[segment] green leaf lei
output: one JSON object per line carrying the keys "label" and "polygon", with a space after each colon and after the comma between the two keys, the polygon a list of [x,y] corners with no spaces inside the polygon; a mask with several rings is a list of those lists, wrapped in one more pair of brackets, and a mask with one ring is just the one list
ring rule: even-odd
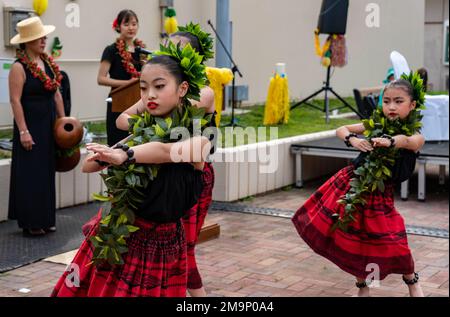
{"label": "green leaf lei", "polygon": [[181,32],[188,32],[197,37],[199,41],[203,51],[204,61],[214,58],[213,43],[213,39],[210,34],[203,31],[202,30],[199,24],[194,24],[191,22],[185,26],[179,26],[178,30]]}
{"label": "green leaf lei", "polygon": [[[106,195],[95,194],[94,199],[109,203],[109,212],[100,222],[95,236],[90,238],[94,248],[92,263],[96,265],[106,262],[112,265],[120,265],[124,263],[122,255],[128,251],[126,240],[131,234],[140,228],[133,226],[135,219],[135,213],[146,197],[145,192],[151,182],[158,176],[159,164],[140,164],[136,163],[128,166],[110,166],[106,174],[101,174],[107,188]],[[180,135],[178,129],[186,127],[192,136],[194,132],[192,127],[195,119],[200,129],[208,125],[212,118],[212,115],[205,116],[205,111],[192,106],[187,98],[199,98],[200,89],[206,84],[206,77],[200,56],[188,45],[182,51],[173,45],[167,48],[162,47],[160,52],[154,54],[159,55],[168,55],[178,60],[184,70],[190,84],[189,92],[183,101],[183,106],[174,110],[167,118],[154,117],[147,112],[132,116],[129,120],[131,134],[126,143],[130,147],[151,142],[159,142],[168,143],[178,141],[171,139],[171,134]]]}
{"label": "green leaf lei", "polygon": [[[332,216],[335,221],[332,227],[333,232],[337,228],[347,232],[349,224],[355,220],[354,215],[367,203],[364,197],[368,194],[377,190],[384,192],[385,188],[385,181],[389,180],[392,176],[392,169],[399,154],[399,150],[395,148],[387,148],[379,147],[370,152],[365,158],[361,166],[354,171],[355,177],[350,180],[350,190],[337,202],[345,206],[344,215],[333,214]],[[407,136],[411,136],[419,132],[422,126],[421,121],[422,117],[420,110],[424,110],[425,94],[423,87],[423,82],[418,73],[416,72],[408,75],[404,74],[401,78],[410,82],[413,87],[416,106],[405,119],[388,120],[381,109],[376,109],[370,119],[363,120],[365,130],[364,135],[369,142],[373,138],[377,138],[386,135],[393,136],[401,134]]]}

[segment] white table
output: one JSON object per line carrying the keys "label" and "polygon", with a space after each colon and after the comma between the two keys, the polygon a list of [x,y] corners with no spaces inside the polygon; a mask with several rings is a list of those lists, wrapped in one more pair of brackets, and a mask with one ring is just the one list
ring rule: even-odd
{"label": "white table", "polygon": [[426,95],[425,100],[425,105],[426,109],[422,111],[423,116],[422,123],[423,123],[422,134],[425,138],[426,141],[449,141],[449,95]]}

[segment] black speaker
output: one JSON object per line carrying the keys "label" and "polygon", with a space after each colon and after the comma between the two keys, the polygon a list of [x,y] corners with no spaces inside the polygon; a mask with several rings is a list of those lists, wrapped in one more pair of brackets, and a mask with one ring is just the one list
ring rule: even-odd
{"label": "black speaker", "polygon": [[323,0],[319,17],[318,25],[319,33],[324,34],[346,34],[347,18],[348,12],[349,0]]}

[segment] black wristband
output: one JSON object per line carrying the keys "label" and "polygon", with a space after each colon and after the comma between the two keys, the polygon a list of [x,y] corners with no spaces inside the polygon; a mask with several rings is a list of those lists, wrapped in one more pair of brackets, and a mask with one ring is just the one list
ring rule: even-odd
{"label": "black wristband", "polygon": [[134,157],[134,150],[133,150],[126,144],[117,143],[113,148],[114,149],[120,149],[127,153],[127,160],[126,160],[121,164],[127,166],[136,163],[136,159]]}
{"label": "black wristband", "polygon": [[347,146],[347,147],[351,147],[352,146],[350,142],[350,138],[352,137],[356,137],[357,139],[358,135],[354,133],[351,133],[349,134],[345,137],[345,141],[344,141]]}
{"label": "black wristband", "polygon": [[134,157],[134,150],[131,149],[126,145],[122,147],[122,149],[127,155],[127,160],[122,164],[126,166],[136,163],[136,159]]}
{"label": "black wristband", "polygon": [[386,139],[390,140],[391,143],[390,148],[396,147],[395,146],[395,140],[392,136],[384,134],[385,135],[380,136],[383,138],[387,138]]}

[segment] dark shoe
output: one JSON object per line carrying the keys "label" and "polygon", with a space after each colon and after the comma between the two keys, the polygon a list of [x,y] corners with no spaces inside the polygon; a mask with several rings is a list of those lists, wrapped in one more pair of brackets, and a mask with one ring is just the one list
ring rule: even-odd
{"label": "dark shoe", "polygon": [[46,232],[42,229],[23,229],[23,234],[26,236],[42,236],[46,234]]}
{"label": "dark shoe", "polygon": [[44,229],[46,233],[52,233],[56,232],[56,226],[54,226]]}

